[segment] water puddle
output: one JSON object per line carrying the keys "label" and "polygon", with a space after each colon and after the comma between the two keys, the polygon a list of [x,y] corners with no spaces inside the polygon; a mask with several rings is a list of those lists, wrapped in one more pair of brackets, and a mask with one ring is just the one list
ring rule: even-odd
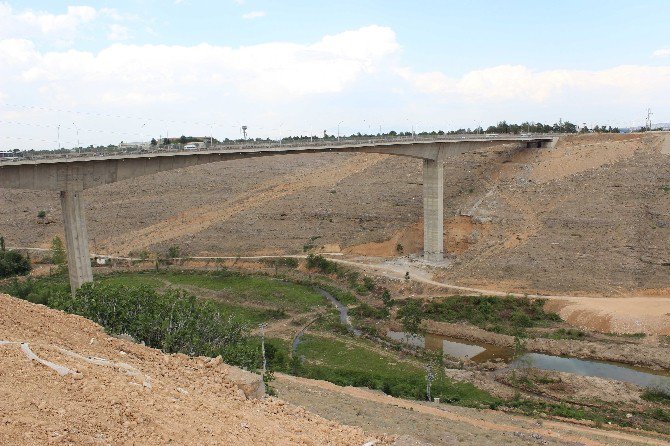
{"label": "water puddle", "polygon": [[389,338],[412,346],[440,352],[446,355],[460,359],[468,359],[479,363],[489,361],[504,361],[514,368],[533,367],[543,370],[556,371],[577,374],[583,376],[592,376],[632,383],[644,387],[661,388],[670,390],[670,374],[645,368],[635,367],[623,364],[564,357],[535,353],[527,353],[515,359],[513,357],[513,349],[488,344],[474,343],[455,338],[435,334],[417,335],[408,334],[401,332],[390,331],[386,333]]}

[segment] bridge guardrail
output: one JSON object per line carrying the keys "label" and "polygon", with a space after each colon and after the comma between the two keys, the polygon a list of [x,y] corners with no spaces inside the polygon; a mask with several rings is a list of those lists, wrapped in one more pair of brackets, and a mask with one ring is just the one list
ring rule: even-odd
{"label": "bridge guardrail", "polygon": [[563,134],[525,134],[521,135],[513,134],[453,134],[449,135],[424,135],[385,137],[373,137],[357,136],[331,140],[318,139],[314,141],[286,141],[282,140],[262,141],[247,140],[225,144],[217,144],[195,149],[183,150],[183,143],[175,147],[150,149],[121,150],[106,152],[96,152],[43,154],[32,156],[23,156],[19,158],[0,158],[0,164],[26,160],[45,160],[56,159],[93,158],[97,156],[110,156],[161,153],[176,153],[183,152],[187,153],[229,150],[266,149],[288,147],[319,147],[328,146],[339,147],[352,146],[365,143],[378,144],[398,142],[421,141],[427,142],[432,141],[482,139],[488,139],[492,141],[500,140],[504,141],[512,138],[527,139],[550,138],[563,136]]}

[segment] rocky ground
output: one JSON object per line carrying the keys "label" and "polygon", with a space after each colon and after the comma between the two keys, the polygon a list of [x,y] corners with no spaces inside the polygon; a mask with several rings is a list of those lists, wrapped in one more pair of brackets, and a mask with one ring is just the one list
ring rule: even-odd
{"label": "rocky ground", "polygon": [[[464,286],[533,293],[617,296],[670,296],[670,198],[670,157],[663,151],[664,135],[651,133],[624,135],[588,135],[563,138],[555,149],[505,150],[456,157],[445,164],[445,244],[450,261],[436,279]],[[144,177],[85,192],[91,248],[95,252],[128,254],[146,249],[162,252],[176,244],[187,254],[300,253],[305,245],[363,255],[396,256],[398,242],[406,254],[419,253],[422,242],[422,203],[421,164],[416,160],[394,156],[359,154],[319,154],[260,158],[207,165]],[[63,233],[57,193],[0,190],[0,232],[11,246],[48,246],[52,237]],[[46,220],[36,218],[39,210],[48,211]]]}

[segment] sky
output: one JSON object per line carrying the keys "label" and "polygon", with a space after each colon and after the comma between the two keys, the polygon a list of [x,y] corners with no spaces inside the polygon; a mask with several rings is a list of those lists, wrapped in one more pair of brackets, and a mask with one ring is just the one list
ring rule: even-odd
{"label": "sky", "polygon": [[670,122],[670,6],[667,1],[623,1],[427,0],[342,0],[335,2],[287,0],[126,0],[73,3],[69,1],[0,1],[0,149],[40,149],[111,144],[185,135],[239,138],[241,125],[247,125],[249,137],[338,134],[408,131],[453,130],[509,122],[568,120],[578,124],[620,126],[643,125],[649,108],[654,122]]}

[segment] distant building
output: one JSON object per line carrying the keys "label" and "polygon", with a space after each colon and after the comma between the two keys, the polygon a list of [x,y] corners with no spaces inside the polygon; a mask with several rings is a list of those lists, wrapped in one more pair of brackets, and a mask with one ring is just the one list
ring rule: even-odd
{"label": "distant building", "polygon": [[22,157],[23,156],[19,153],[21,152],[7,151],[0,151],[0,159],[17,159]]}
{"label": "distant building", "polygon": [[151,142],[121,142],[118,146],[119,149],[145,149],[150,147],[151,146]]}

